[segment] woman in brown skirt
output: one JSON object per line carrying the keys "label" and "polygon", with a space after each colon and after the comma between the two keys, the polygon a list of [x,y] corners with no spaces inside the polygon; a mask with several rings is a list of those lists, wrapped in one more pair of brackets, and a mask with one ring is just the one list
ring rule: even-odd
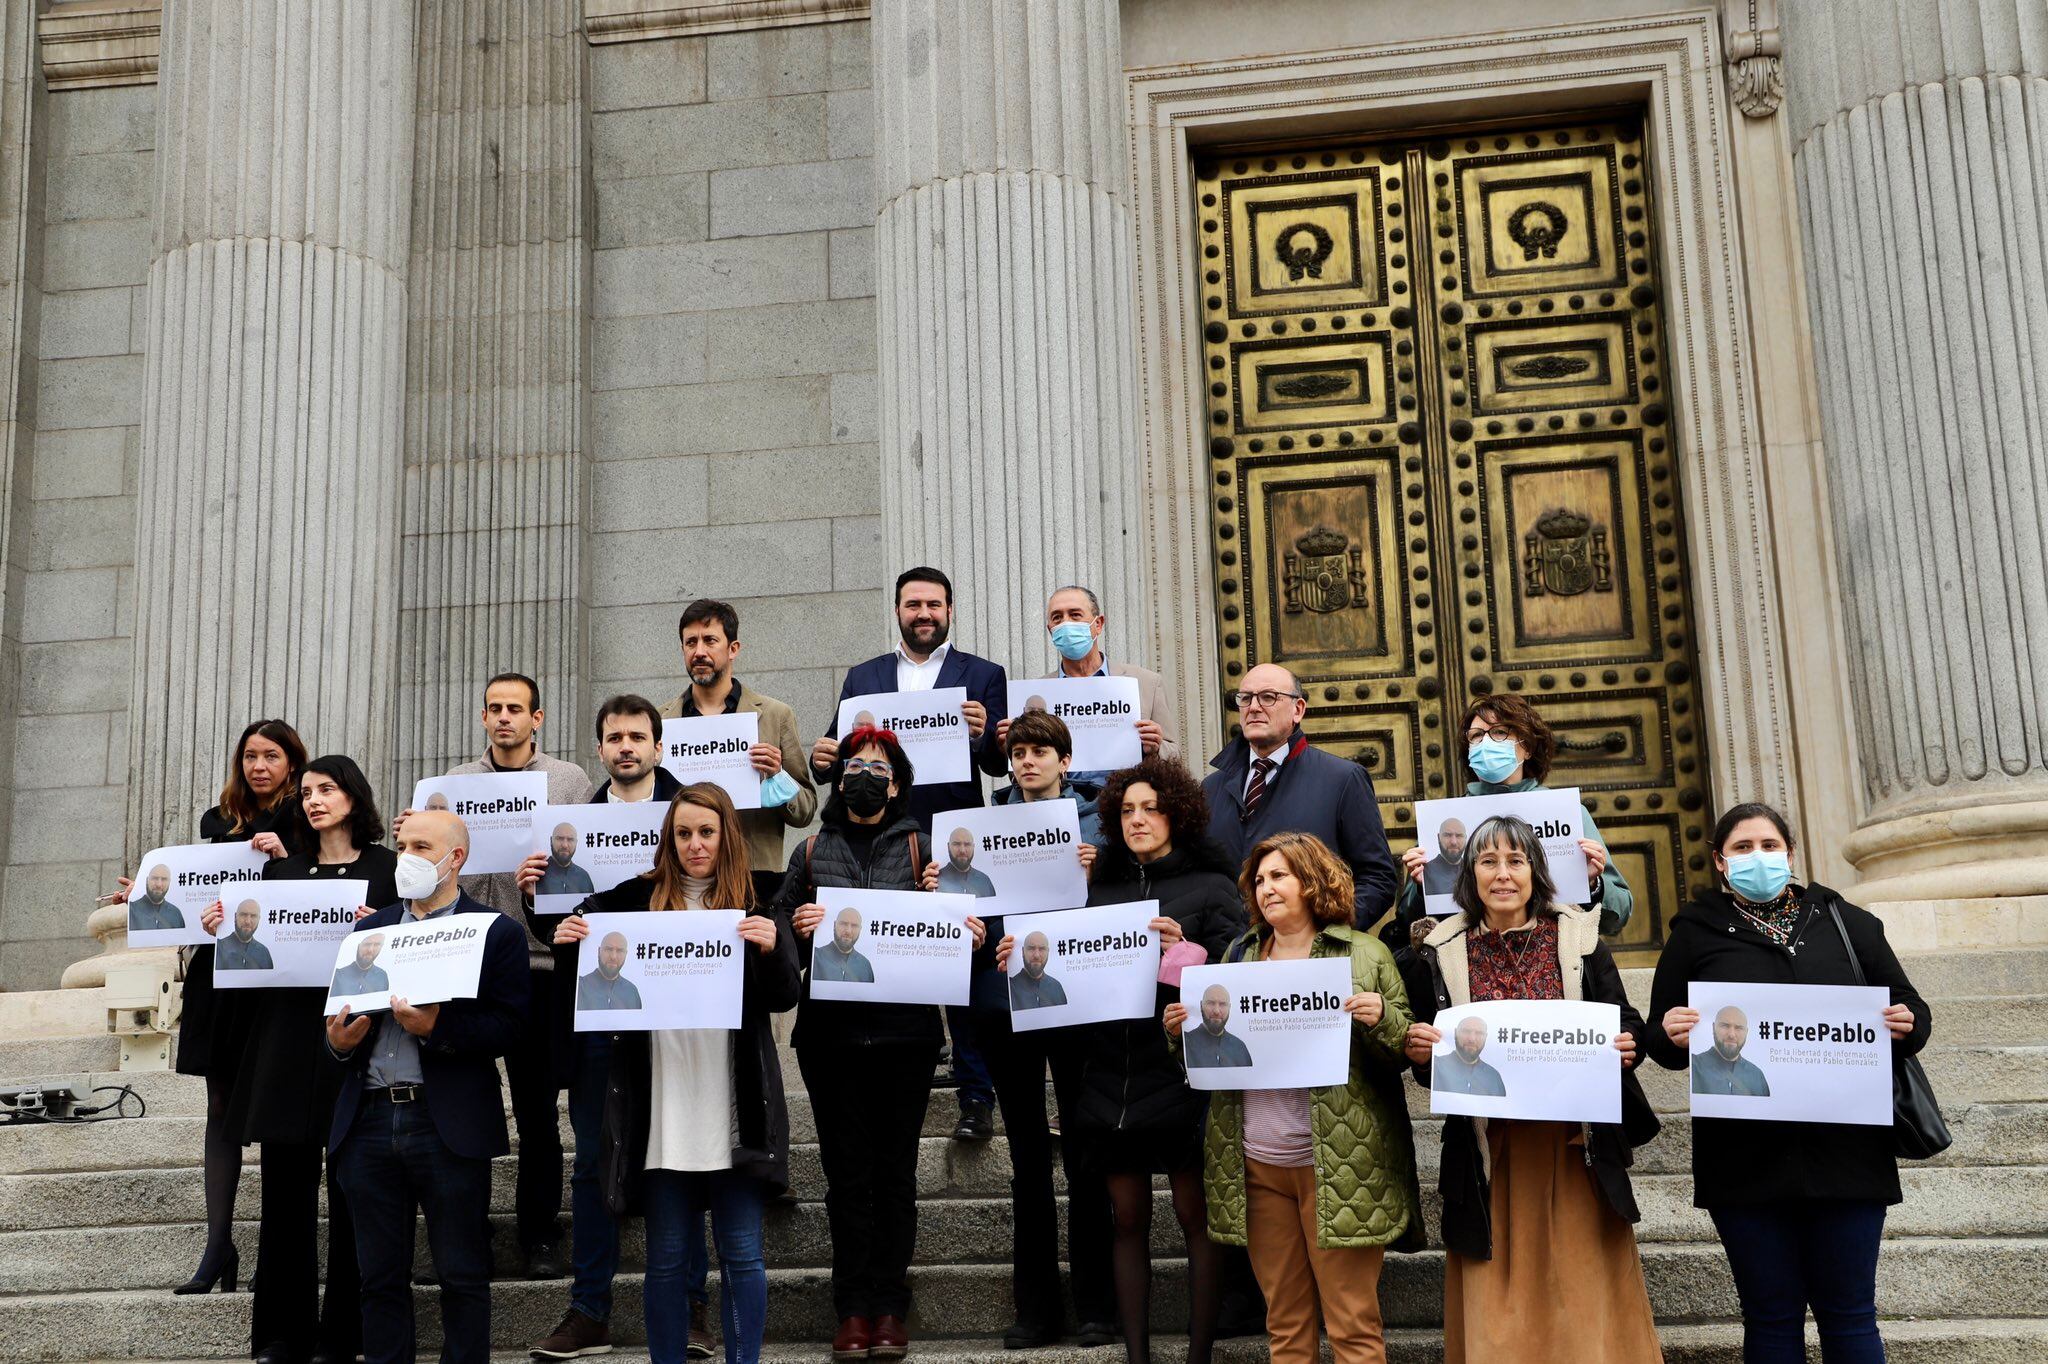
{"label": "woman in brown skirt", "polygon": [[1409,965],[1409,992],[1418,1019],[1408,1030],[1406,1051],[1421,1084],[1429,1087],[1432,1051],[1442,1036],[1431,1022],[1440,1010],[1486,1000],[1563,999],[1615,1004],[1621,1011],[1621,1123],[1616,1125],[1446,1117],[1440,1170],[1445,1271],[1445,1364],[1514,1359],[1531,1364],[1645,1364],[1662,1358],[1632,1226],[1639,1216],[1628,1174],[1632,1148],[1654,1138],[1659,1125],[1634,1073],[1646,1024],[1628,1002],[1611,954],[1600,940],[1598,911],[1558,906],[1540,842],[1527,822],[1505,815],[1484,821],[1469,839],[1454,896],[1463,913],[1444,919]]}

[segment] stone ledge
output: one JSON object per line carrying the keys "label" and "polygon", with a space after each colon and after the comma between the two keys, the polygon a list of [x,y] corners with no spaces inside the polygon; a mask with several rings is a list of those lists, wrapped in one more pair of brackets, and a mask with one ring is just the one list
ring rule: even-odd
{"label": "stone ledge", "polygon": [[593,45],[864,19],[870,14],[869,0],[584,0],[585,35]]}
{"label": "stone ledge", "polygon": [[56,0],[42,5],[38,26],[43,74],[49,90],[63,90],[153,84],[157,81],[160,35],[161,0]]}

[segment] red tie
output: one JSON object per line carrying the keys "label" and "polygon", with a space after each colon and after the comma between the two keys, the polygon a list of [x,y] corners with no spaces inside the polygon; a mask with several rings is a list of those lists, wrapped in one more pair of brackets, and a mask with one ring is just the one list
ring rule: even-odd
{"label": "red tie", "polygon": [[1243,821],[1248,822],[1254,818],[1265,794],[1268,776],[1276,765],[1271,759],[1256,757],[1253,761],[1253,773],[1245,793],[1243,805]]}

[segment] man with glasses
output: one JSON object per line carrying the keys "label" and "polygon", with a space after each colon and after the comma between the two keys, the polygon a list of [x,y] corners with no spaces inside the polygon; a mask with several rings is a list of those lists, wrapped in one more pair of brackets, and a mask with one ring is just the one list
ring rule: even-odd
{"label": "man with glasses", "polygon": [[1355,880],[1356,926],[1368,929],[1393,906],[1399,880],[1369,778],[1361,766],[1310,746],[1300,726],[1308,705],[1292,673],[1276,664],[1252,667],[1235,697],[1241,733],[1216,756],[1203,786],[1211,811],[1210,834],[1235,862],[1266,836],[1286,831],[1315,835],[1350,866]]}

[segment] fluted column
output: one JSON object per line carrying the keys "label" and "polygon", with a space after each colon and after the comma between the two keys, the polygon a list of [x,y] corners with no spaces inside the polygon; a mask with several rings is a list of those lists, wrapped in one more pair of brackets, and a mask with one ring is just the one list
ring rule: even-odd
{"label": "fluted column", "polygon": [[1802,213],[1857,739],[1863,775],[1863,826],[1848,845],[1867,898],[1898,907],[1942,943],[2048,933],[2048,899],[2048,876],[2048,266],[2048,12],[2038,0],[1787,0],[1783,7],[1785,85]]}
{"label": "fluted column", "polygon": [[150,272],[136,564],[137,592],[129,771],[131,851],[165,838],[184,842],[221,782],[228,744],[250,718],[278,715],[294,724],[313,750],[352,753],[379,785],[389,779],[397,649],[397,536],[413,113],[413,15],[409,4],[281,0],[168,0],[162,19],[154,243]]}
{"label": "fluted column", "polygon": [[476,756],[481,742],[475,718],[482,681],[497,671],[521,671],[540,681],[556,752],[573,753],[583,733],[589,631],[584,564],[590,481],[585,416],[589,340],[590,196],[581,0],[418,0],[419,46],[405,449],[399,762],[400,786]]}
{"label": "fluted column", "polygon": [[888,572],[925,561],[947,569],[957,582],[963,643],[1017,670],[1043,671],[1052,663],[1040,609],[1050,589],[1072,581],[1093,586],[1112,619],[1113,645],[1127,659],[1145,637],[1132,615],[1145,604],[1135,527],[1137,488],[1131,241],[1118,13],[1116,0],[877,0],[872,26],[880,210],[875,237],[884,541]]}

